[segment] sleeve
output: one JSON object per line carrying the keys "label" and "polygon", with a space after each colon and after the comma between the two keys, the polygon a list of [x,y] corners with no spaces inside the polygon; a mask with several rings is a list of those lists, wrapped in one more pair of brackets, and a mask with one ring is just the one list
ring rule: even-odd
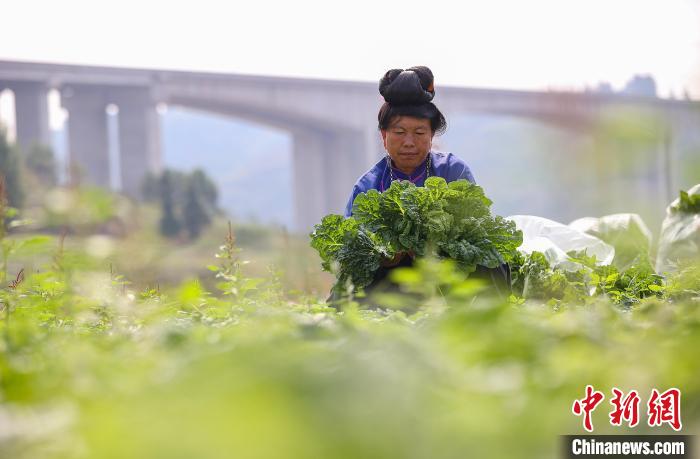
{"label": "sleeve", "polygon": [[476,184],[476,182],[471,171],[469,167],[465,164],[464,167],[463,171],[461,173],[459,178],[463,178],[466,179],[473,184]]}
{"label": "sleeve", "polygon": [[475,180],[471,171],[469,167],[463,161],[460,160],[452,162],[449,166],[448,173],[448,177],[447,181],[453,181],[461,179],[465,179],[474,184],[476,184]]}
{"label": "sleeve", "polygon": [[361,190],[359,188],[356,184],[353,188],[353,189],[345,209],[345,215],[344,213],[345,218],[352,216],[352,209],[354,200]]}

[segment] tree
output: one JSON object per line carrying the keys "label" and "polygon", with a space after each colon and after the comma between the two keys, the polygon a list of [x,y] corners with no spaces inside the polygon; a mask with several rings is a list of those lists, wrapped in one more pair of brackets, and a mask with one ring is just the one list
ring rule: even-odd
{"label": "tree", "polygon": [[155,174],[149,171],[144,178],[141,187],[141,198],[146,202],[156,202],[160,200],[162,194],[160,189],[161,187],[161,176]]}
{"label": "tree", "polygon": [[213,181],[200,169],[196,169],[189,177],[189,184],[197,195],[200,196],[203,201],[209,208],[208,210],[213,213],[217,210],[218,191],[217,188]]}
{"label": "tree", "polygon": [[26,166],[39,180],[44,185],[51,187],[56,185],[56,169],[53,150],[49,147],[39,144],[33,144],[30,148],[26,155]]}
{"label": "tree", "polygon": [[20,159],[18,151],[8,143],[4,128],[0,125],[0,174],[3,178],[5,183],[5,191],[8,205],[17,208],[21,208],[23,204],[25,195],[22,185]]}
{"label": "tree", "polygon": [[202,229],[210,224],[214,215],[217,211],[216,203],[218,198],[218,190],[213,181],[200,169],[195,170],[190,175],[179,171],[166,169],[159,177],[148,173],[142,185],[142,196],[145,201],[159,201],[161,205],[163,214],[161,220],[161,234],[168,236],[177,235],[181,229],[185,228],[190,238],[195,239],[201,234]]}
{"label": "tree", "polygon": [[183,209],[183,217],[184,225],[191,239],[196,239],[200,235],[203,228],[209,225],[211,218],[210,214],[204,201],[207,197],[197,187],[202,184],[194,180],[193,181],[191,176],[185,195],[185,201]]}
{"label": "tree", "polygon": [[160,184],[162,215],[160,222],[160,230],[161,234],[167,237],[172,237],[177,235],[180,233],[181,225],[176,216],[174,203],[173,200],[174,196],[172,182],[172,175],[170,171],[166,170],[161,177]]}
{"label": "tree", "polygon": [[151,173],[147,173],[141,185],[141,197],[146,202],[161,201],[163,196],[162,181],[165,174],[168,174],[169,188],[168,192],[171,196],[173,202],[181,202],[184,200],[186,187],[188,178],[188,175],[180,171],[170,169],[166,169],[158,175]]}

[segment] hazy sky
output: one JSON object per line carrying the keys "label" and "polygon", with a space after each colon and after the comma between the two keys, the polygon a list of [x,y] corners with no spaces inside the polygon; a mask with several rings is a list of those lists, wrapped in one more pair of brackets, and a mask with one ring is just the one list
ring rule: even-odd
{"label": "hazy sky", "polygon": [[11,59],[142,67],[184,69],[377,81],[388,68],[428,64],[436,74],[436,83],[478,87],[578,89],[605,79],[619,89],[634,73],[650,73],[656,78],[662,96],[688,88],[695,97],[700,97],[700,0],[510,0],[391,2],[378,0],[330,1],[222,1],[206,0],[170,2],[139,0],[102,1],[96,0],[9,0],[2,3],[0,23],[0,59]]}

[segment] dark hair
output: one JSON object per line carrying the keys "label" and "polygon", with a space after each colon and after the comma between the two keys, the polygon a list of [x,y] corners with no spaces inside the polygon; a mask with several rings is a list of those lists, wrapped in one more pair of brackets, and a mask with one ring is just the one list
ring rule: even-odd
{"label": "dark hair", "polygon": [[416,66],[405,70],[401,69],[393,69],[388,71],[379,82],[379,91],[385,101],[379,111],[378,118],[378,126],[380,130],[386,130],[394,117],[401,116],[429,119],[433,134],[443,134],[447,127],[446,119],[436,106],[431,102],[434,96],[434,78],[430,68],[423,66]]}

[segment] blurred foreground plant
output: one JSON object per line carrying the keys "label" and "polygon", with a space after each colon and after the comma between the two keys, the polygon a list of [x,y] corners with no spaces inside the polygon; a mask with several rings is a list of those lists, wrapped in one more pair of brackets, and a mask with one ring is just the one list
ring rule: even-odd
{"label": "blurred foreground plant", "polygon": [[[220,265],[210,267],[219,281],[217,296],[194,279],[172,288],[150,288],[137,295],[119,274],[89,263],[89,255],[50,245],[36,246],[50,260],[41,271],[28,270],[22,283],[13,274],[14,288],[1,287],[12,303],[11,324],[0,315],[0,329],[10,339],[0,340],[0,456],[16,459],[111,458],[344,458],[557,458],[561,434],[582,433],[581,421],[571,414],[571,403],[588,383],[607,393],[613,386],[647,393],[651,387],[682,389],[684,433],[696,434],[700,423],[700,367],[696,350],[700,343],[700,310],[697,295],[697,266],[668,277],[664,296],[649,295],[622,309],[607,294],[588,298],[586,302],[560,300],[554,308],[535,296],[499,300],[448,260],[424,259],[413,268],[394,270],[401,291],[395,293],[399,309],[362,309],[352,301],[338,313],[319,298],[293,302],[282,296],[274,277],[249,282],[231,227],[217,255]],[[595,433],[666,433],[665,429],[641,425],[633,430],[610,427],[605,409],[594,412]]]}

